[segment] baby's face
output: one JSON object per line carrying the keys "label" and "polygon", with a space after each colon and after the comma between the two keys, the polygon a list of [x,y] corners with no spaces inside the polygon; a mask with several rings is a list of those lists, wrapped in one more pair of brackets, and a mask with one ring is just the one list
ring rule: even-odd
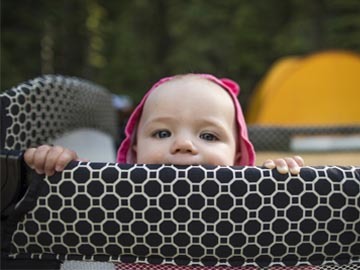
{"label": "baby's face", "polygon": [[136,163],[189,165],[193,164],[226,165],[234,165],[235,160],[240,157],[236,155],[236,133],[235,110],[233,102],[227,92],[218,85],[205,79],[187,75],[183,77],[174,79],[159,86],[147,99],[138,125],[136,143],[133,147],[136,157]]}

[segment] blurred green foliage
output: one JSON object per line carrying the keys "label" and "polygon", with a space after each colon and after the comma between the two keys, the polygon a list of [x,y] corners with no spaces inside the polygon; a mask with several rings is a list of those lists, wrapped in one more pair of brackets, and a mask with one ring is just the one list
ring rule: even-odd
{"label": "blurred green foliage", "polygon": [[289,55],[303,55],[324,49],[346,49],[359,52],[360,46],[360,0],[287,0],[252,0],[120,0],[25,0],[19,1],[1,0],[1,91],[5,90],[19,83],[43,74],[52,73],[82,77],[102,85],[119,94],[129,94],[136,102],[150,86],[161,77],[177,73],[198,72],[207,72],[231,78],[240,83],[242,90],[240,102],[246,107],[248,99],[254,87],[276,59]]}

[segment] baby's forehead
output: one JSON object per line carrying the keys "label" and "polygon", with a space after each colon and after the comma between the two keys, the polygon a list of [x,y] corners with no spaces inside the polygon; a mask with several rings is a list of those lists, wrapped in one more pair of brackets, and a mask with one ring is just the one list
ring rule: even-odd
{"label": "baby's forehead", "polygon": [[210,97],[219,98],[222,96],[230,100],[230,96],[224,88],[218,84],[206,78],[193,74],[187,74],[185,75],[179,75],[163,83],[158,86],[150,93],[149,98],[153,99],[158,98],[170,98],[173,96],[185,97],[186,95],[190,95],[195,98],[198,96],[205,97]]}
{"label": "baby's forehead", "polygon": [[214,114],[214,110],[221,112],[220,115],[227,116],[232,119],[235,118],[236,111],[234,102],[227,90],[218,84],[207,79],[194,76],[183,76],[166,82],[153,89],[145,101],[142,114],[148,116],[157,113],[167,113],[174,114],[180,111],[185,110],[193,114],[195,118],[200,114]]}
{"label": "baby's forehead", "polygon": [[172,79],[165,82],[158,87],[174,84],[186,85],[190,84],[209,85],[214,85],[219,87],[222,88],[221,86],[214,82],[204,77],[194,74],[187,74],[183,75],[178,75],[173,77]]}

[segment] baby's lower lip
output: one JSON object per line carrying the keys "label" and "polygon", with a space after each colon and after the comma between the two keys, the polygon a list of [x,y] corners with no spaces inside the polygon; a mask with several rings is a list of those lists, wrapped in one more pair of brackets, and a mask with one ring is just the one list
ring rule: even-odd
{"label": "baby's lower lip", "polygon": [[199,165],[197,163],[187,162],[169,162],[169,164],[178,165]]}
{"label": "baby's lower lip", "polygon": [[173,165],[187,166],[190,165],[194,166],[198,166],[200,164],[190,163],[170,163]]}

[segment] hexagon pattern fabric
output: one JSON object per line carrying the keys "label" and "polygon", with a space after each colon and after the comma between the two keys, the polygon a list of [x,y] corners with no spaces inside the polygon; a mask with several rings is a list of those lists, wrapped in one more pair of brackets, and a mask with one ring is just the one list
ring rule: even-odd
{"label": "hexagon pattern fabric", "polygon": [[135,270],[133,269],[140,270],[258,270],[262,269],[271,270],[356,270],[360,268],[360,266],[356,265],[335,265],[313,266],[275,266],[271,267],[263,268],[248,266],[243,267],[221,266],[188,266],[166,265],[160,265],[138,264],[115,264],[115,270]]}
{"label": "hexagon pattern fabric", "polygon": [[117,130],[115,116],[115,112],[112,106],[111,94],[104,88],[91,82],[73,77],[68,77],[57,75],[46,75],[21,84],[1,94],[1,149],[16,150],[24,150],[29,147],[47,143],[52,139],[56,138],[67,131],[83,127],[94,128],[109,134],[115,138]]}
{"label": "hexagon pattern fabric", "polygon": [[271,270],[355,270],[360,268],[360,266],[354,265],[334,265],[312,266],[275,266],[266,268],[262,268],[251,266],[238,267],[228,266],[184,266],[164,264],[160,265],[148,264],[117,263],[114,264],[106,262],[96,262],[74,261],[65,261],[61,266],[61,270],[99,270],[97,269],[106,270],[258,270],[262,269]]}
{"label": "hexagon pattern fabric", "polygon": [[253,167],[220,167],[153,165],[129,165],[97,163],[72,163],[65,171],[42,180],[36,205],[18,224],[12,239],[12,257],[26,257],[39,258],[52,256],[62,260],[87,260],[135,263],[193,265],[255,266],[341,264],[360,263],[360,167],[303,167],[299,176],[281,175],[277,171]]}

